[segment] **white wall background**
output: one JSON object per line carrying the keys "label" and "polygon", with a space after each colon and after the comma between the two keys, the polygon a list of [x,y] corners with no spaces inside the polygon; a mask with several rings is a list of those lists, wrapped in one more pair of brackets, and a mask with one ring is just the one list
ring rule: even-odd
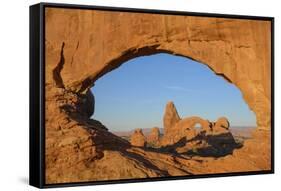
{"label": "white wall background", "polygon": [[[0,96],[0,190],[11,190],[15,191],[32,190],[38,190],[28,185],[28,95],[29,87],[28,83],[29,73],[29,15],[28,10],[29,5],[40,2],[35,0],[2,0],[0,8]],[[122,184],[55,189],[56,190],[97,190],[101,191],[118,190],[127,191],[132,190],[136,191],[145,190],[206,190],[210,191],[215,190],[226,190],[230,191],[245,190],[269,190],[276,187],[280,187],[281,173],[280,168],[280,118],[280,103],[278,99],[281,95],[279,83],[281,78],[279,58],[280,42],[279,34],[281,34],[280,22],[281,16],[280,5],[278,0],[227,0],[132,0],[51,0],[55,2],[96,5],[129,7],[159,9],[177,10],[197,12],[201,12],[271,16],[275,16],[275,40],[276,54],[275,58],[276,90],[276,126],[275,136],[276,140],[276,174],[272,175],[263,175],[204,179],[184,180],[161,182],[140,183]]]}

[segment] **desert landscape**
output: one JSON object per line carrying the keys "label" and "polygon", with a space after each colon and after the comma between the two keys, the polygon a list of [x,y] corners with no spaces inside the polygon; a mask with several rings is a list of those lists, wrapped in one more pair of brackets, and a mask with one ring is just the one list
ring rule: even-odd
{"label": "desert landscape", "polygon": [[[271,26],[269,21],[228,19],[191,16],[163,15],[143,13],[115,12],[91,10],[82,10],[58,8],[46,8],[45,65],[45,104],[46,108],[45,127],[45,171],[47,184],[77,182],[179,176],[271,170],[271,87],[270,83],[271,73],[270,32]],[[173,100],[167,101],[163,108],[163,128],[155,127],[144,127],[150,129],[137,129],[127,132],[112,132],[110,126],[105,126],[102,121],[91,117],[95,111],[95,101],[94,96],[90,90],[98,79],[119,67],[127,60],[141,56],[154,54],[161,52],[187,57],[199,61],[209,67],[215,74],[224,78],[227,82],[235,85],[242,92],[243,98],[251,110],[255,113],[257,126],[249,129],[241,128],[233,128],[226,116],[221,116],[215,121],[210,121],[199,116],[179,116],[177,109]],[[200,123],[200,129],[195,125]]]}

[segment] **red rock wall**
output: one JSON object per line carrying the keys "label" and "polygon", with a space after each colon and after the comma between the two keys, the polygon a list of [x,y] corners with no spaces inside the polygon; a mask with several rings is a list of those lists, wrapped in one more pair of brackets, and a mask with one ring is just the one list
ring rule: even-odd
{"label": "red rock wall", "polygon": [[72,91],[83,92],[90,88],[99,77],[121,65],[125,61],[138,56],[164,52],[188,57],[207,65],[216,73],[237,86],[241,91],[245,100],[256,115],[259,129],[270,129],[270,108],[271,88],[270,83],[271,73],[271,23],[267,21],[245,20],[216,18],[150,14],[100,11],[69,9],[46,8],[46,86],[60,86]]}

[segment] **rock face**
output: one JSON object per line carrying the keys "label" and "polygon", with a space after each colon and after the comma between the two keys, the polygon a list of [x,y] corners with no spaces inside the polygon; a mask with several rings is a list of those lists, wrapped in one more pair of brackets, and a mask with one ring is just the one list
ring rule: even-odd
{"label": "rock face", "polygon": [[164,52],[185,56],[205,64],[216,73],[235,85],[240,89],[246,102],[256,115],[258,128],[270,130],[270,106],[271,88],[270,84],[271,72],[271,21],[244,20],[219,18],[210,18],[194,16],[183,16],[150,14],[102,11],[47,8],[46,13],[46,85],[52,84],[76,92],[86,92],[98,78],[123,64],[127,60],[140,56]]}
{"label": "rock face", "polygon": [[146,139],[144,135],[143,134],[141,129],[136,129],[131,137],[130,144],[131,142],[131,145],[139,147],[145,147],[146,145]]}
{"label": "rock face", "polygon": [[153,127],[151,130],[150,134],[147,136],[147,143],[149,143],[153,145],[158,145],[160,140],[160,131],[158,127]]}
{"label": "rock face", "polygon": [[98,121],[89,119],[90,112],[87,108],[87,103],[91,103],[88,96],[84,95],[78,95],[70,91],[68,91],[63,88],[49,88],[51,89],[46,89],[48,93],[46,96],[46,145],[45,149],[46,153],[46,181],[50,183],[66,182],[78,180],[77,178],[82,176],[87,180],[87,169],[90,168],[86,165],[92,160],[97,160],[104,157],[104,150],[114,150],[120,147],[125,148],[130,145],[128,142],[110,133],[104,125]]}
{"label": "rock face", "polygon": [[[270,64],[271,60],[271,25],[269,21],[246,20],[184,16],[102,11],[67,9],[58,8],[46,8],[45,13],[46,32],[45,41],[45,57],[46,135],[46,183],[58,183],[116,179],[173,176],[196,174],[270,170],[270,131],[258,131],[252,140],[245,143],[243,148],[235,150],[233,155],[228,155],[215,160],[211,157],[203,158],[198,155],[191,159],[180,156],[174,156],[164,153],[146,151],[142,148],[132,147],[129,142],[114,135],[99,121],[89,119],[93,112],[94,97],[88,91],[94,84],[97,79],[123,64],[127,60],[140,56],[164,52],[188,57],[205,64],[218,75],[237,86],[241,91],[245,100],[256,115],[259,129],[270,130],[270,109],[271,88],[270,84],[271,72]],[[207,121],[200,119],[181,119],[173,111],[171,116],[165,126],[171,134],[170,128],[178,129],[190,125],[191,121],[200,121],[203,129],[208,127]],[[183,128],[179,137],[186,136],[192,137],[193,132]],[[165,145],[177,141],[169,139],[173,136],[167,136]]]}

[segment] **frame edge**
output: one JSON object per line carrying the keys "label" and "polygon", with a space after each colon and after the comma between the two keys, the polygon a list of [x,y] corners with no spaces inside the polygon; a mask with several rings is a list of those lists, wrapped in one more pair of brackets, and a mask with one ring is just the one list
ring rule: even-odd
{"label": "frame edge", "polygon": [[29,7],[29,66],[29,100],[29,184],[38,188],[43,188],[42,179],[42,159],[41,161],[42,149],[41,145],[42,139],[41,132],[40,117],[41,113],[40,106],[40,73],[41,64],[40,57],[41,45],[40,47],[41,35],[40,23],[41,21],[41,4],[36,4]]}
{"label": "frame edge", "polygon": [[[29,161],[29,184],[38,188],[53,188],[79,186],[102,185],[111,184],[149,182],[156,181],[185,180],[197,178],[215,178],[233,176],[255,175],[274,174],[274,94],[274,17],[262,16],[239,15],[212,13],[206,13],[182,11],[170,10],[150,9],[134,8],[86,5],[43,2],[35,5],[31,5],[29,13],[30,29],[29,35],[30,41],[30,93],[29,97],[30,105],[30,110],[29,114],[30,121],[29,154],[30,158]],[[272,26],[271,35],[272,33],[271,68],[272,72],[271,75],[272,96],[271,94],[272,111],[271,115],[272,119],[271,130],[271,145],[272,149],[271,152],[272,166],[271,170],[258,172],[248,172],[213,174],[209,174],[193,177],[173,177],[161,179],[136,179],[93,182],[79,182],[69,183],[49,184],[45,184],[44,165],[44,155],[42,159],[45,138],[44,133],[44,119],[42,122],[42,111],[44,108],[41,102],[42,100],[44,103],[44,91],[42,85],[44,85],[41,80],[42,76],[42,69],[44,72],[44,36],[43,31],[45,22],[43,17],[44,12],[43,10],[47,7],[79,9],[89,9],[113,11],[135,12],[163,14],[196,16],[211,17],[236,18],[243,19],[271,21]]]}

